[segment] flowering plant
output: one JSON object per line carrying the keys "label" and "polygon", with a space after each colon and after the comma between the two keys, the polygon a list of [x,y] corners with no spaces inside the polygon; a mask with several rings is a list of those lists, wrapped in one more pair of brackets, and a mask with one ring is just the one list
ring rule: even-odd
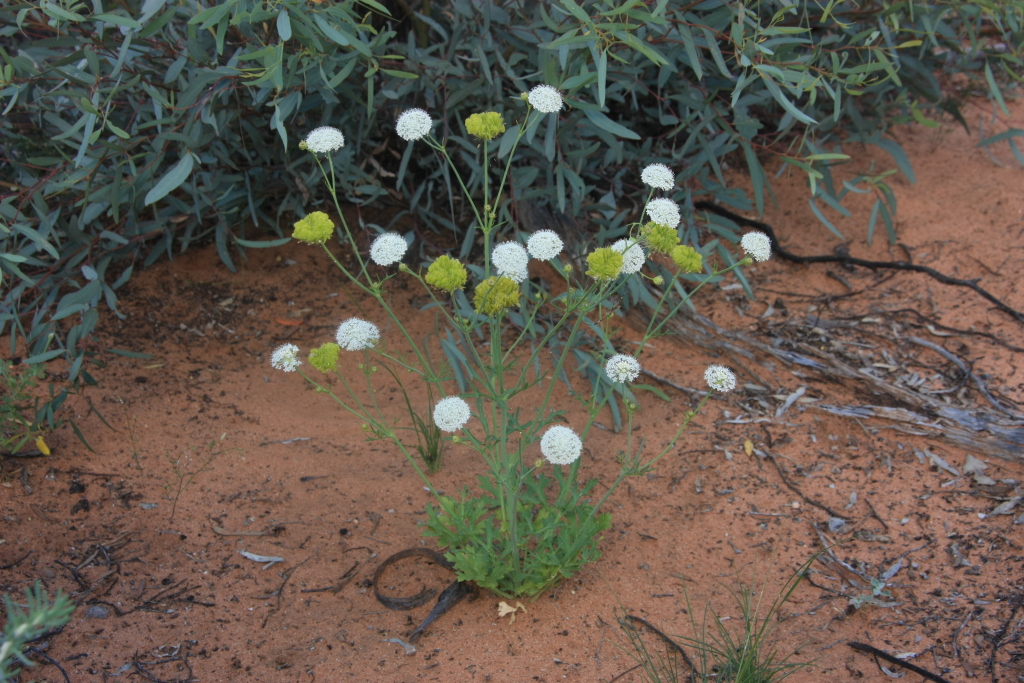
{"label": "flowering plant", "polygon": [[[583,444],[595,420],[616,389],[631,398],[625,388],[641,375],[640,353],[666,322],[707,282],[752,261],[750,256],[721,271],[709,265],[697,249],[679,242],[680,209],[669,197],[653,198],[654,190],[670,191],[676,179],[669,166],[653,163],[640,177],[651,188],[644,210],[650,222],[631,225],[630,237],[588,254],[586,277],[575,281],[571,265],[561,263],[562,239],[551,229],[523,235],[498,220],[494,204],[501,201],[517,144],[537,118],[559,113],[564,105],[560,92],[543,84],[524,96],[526,109],[503,170],[492,177],[488,144],[507,130],[504,119],[495,112],[474,113],[464,124],[483,146],[483,197],[469,193],[444,143],[432,138],[429,113],[411,108],[397,120],[397,134],[411,144],[427,144],[451,167],[472,209],[484,246],[482,266],[468,266],[447,254],[438,256],[423,273],[403,263],[408,243],[397,233],[383,233],[372,242],[367,261],[346,223],[335,190],[332,154],[345,137],[319,128],[303,144],[322,171],[339,217],[342,237],[356,257],[357,269],[348,269],[325,245],[337,228],[326,214],[316,212],[296,223],[295,238],[321,247],[351,283],[376,301],[406,347],[400,353],[389,347],[376,323],[355,318],[341,322],[334,341],[311,351],[307,360],[317,371],[336,374],[347,395],[342,395],[303,370],[298,348],[289,344],[275,350],[270,363],[282,371],[296,371],[361,421],[371,438],[391,441],[403,453],[436,500],[427,510],[424,534],[437,539],[460,578],[505,597],[536,596],[599,557],[598,540],[612,519],[601,506],[625,478],[645,474],[672,449],[696,411],[690,411],[670,442],[652,456],[644,455],[644,443],[633,439],[632,418],[637,404],[627,399],[626,447],[618,456],[620,475],[597,502],[592,495],[596,480],[580,483]],[[599,384],[589,398],[578,398],[588,417],[568,424],[568,411],[552,404],[556,378],[565,377],[564,367],[570,353],[581,346],[584,331],[595,323],[591,317],[637,276],[664,286],[653,316],[634,354],[590,352],[607,357],[602,366],[610,384]],[[375,397],[380,367],[401,386],[401,376],[411,374],[441,396],[425,421],[408,406],[415,430],[434,428],[453,444],[476,451],[487,467],[478,480],[479,491],[450,496],[437,492],[399,433],[407,428],[385,415]],[[433,300],[449,326],[448,365],[431,364],[428,346],[417,344],[384,295],[386,283],[401,273],[417,281]],[[566,292],[555,297],[529,280],[530,259],[550,262],[566,280]],[[730,369],[714,365],[704,374],[709,387],[697,411],[715,391],[728,391],[736,385]],[[370,400],[354,390],[340,356],[358,352]],[[657,253],[677,266],[670,282],[642,273],[649,257]],[[668,304],[681,274],[706,273],[688,294]],[[770,242],[763,236],[744,238],[743,247],[758,261],[770,254]],[[541,314],[555,322],[545,327],[531,326]],[[470,269],[474,276],[471,299],[461,292],[470,285]],[[548,348],[560,348],[545,369]],[[530,392],[530,410],[524,404],[525,392]],[[527,340],[527,328],[540,334]],[[462,391],[455,390],[456,371]]]}

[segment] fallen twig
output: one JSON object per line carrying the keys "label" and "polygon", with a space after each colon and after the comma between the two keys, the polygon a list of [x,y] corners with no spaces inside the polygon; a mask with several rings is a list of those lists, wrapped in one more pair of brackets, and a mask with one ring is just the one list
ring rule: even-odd
{"label": "fallen twig", "polygon": [[869,653],[881,658],[891,663],[902,667],[923,677],[936,683],[952,683],[944,678],[927,670],[903,660],[897,658],[873,646],[857,642],[849,642],[848,644],[851,648]]}
{"label": "fallen twig", "polygon": [[788,251],[779,242],[773,229],[769,224],[744,217],[708,201],[694,202],[694,209],[709,211],[730,219],[737,223],[758,229],[766,233],[771,240],[772,251],[784,259],[792,262],[804,264],[817,263],[839,263],[863,267],[875,270],[885,269],[911,271],[923,273],[944,284],[970,288],[1021,324],[1024,324],[1024,314],[1011,307],[978,285],[978,279],[970,280],[954,278],[928,267],[903,261],[884,262],[867,260],[845,255],[829,255],[801,256]]}

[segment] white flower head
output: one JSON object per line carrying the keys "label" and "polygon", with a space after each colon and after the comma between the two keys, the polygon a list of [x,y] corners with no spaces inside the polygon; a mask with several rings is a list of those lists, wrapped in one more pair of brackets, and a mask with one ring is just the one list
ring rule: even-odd
{"label": "white flower head", "polygon": [[532,234],[527,243],[527,248],[530,255],[536,259],[543,261],[547,261],[558,255],[563,250],[563,242],[559,236],[553,230],[542,230]]}
{"label": "white flower head", "polygon": [[345,143],[344,136],[341,131],[336,128],[329,126],[324,126],[315,129],[308,134],[305,140],[305,143],[308,150],[314,153],[318,153],[327,154],[335,152],[343,147]]}
{"label": "white flower head", "polygon": [[410,141],[417,140],[429,134],[433,122],[428,113],[420,108],[413,108],[402,113],[398,119],[396,127],[398,135],[405,140]]}
{"label": "white flower head", "polygon": [[532,88],[528,95],[528,101],[536,110],[542,113],[552,113],[560,111],[563,106],[563,99],[558,90],[548,85],[539,85]]}
{"label": "white flower head", "polygon": [[433,414],[434,423],[441,430],[447,432],[455,432],[465,426],[471,416],[470,405],[460,397],[454,396],[442,399],[435,406]]}
{"label": "white flower head", "polygon": [[373,261],[379,265],[384,266],[389,266],[401,260],[408,248],[408,245],[404,237],[396,233],[391,232],[379,235],[370,246],[370,256]]}
{"label": "white flower head", "polygon": [[650,201],[647,205],[646,210],[648,215],[655,223],[673,228],[677,227],[681,221],[681,215],[679,207],[676,203],[669,199],[663,198],[657,198]]}
{"label": "white flower head", "polygon": [[765,233],[757,231],[745,233],[741,239],[741,246],[745,252],[757,261],[762,262],[768,260],[771,255],[771,240]]}
{"label": "white flower head", "polygon": [[302,364],[298,357],[299,348],[296,345],[288,343],[279,347],[272,353],[271,360],[271,366],[275,369],[281,370],[285,372],[290,372],[294,371]]}
{"label": "white flower head", "polygon": [[721,365],[710,365],[706,370],[704,376],[706,382],[713,390],[721,392],[727,392],[733,390],[736,385],[736,375],[728,368]]}
{"label": "white flower head", "polygon": [[498,274],[509,278],[518,283],[526,279],[528,275],[528,267],[529,255],[526,249],[516,242],[504,242],[494,248],[491,256],[492,262]]}
{"label": "white flower head", "polygon": [[373,348],[380,339],[380,332],[377,326],[370,322],[357,318],[350,318],[339,325],[336,335],[336,341],[342,349],[349,351],[355,351]]}
{"label": "white flower head", "polygon": [[615,251],[623,254],[623,264],[621,274],[630,274],[638,272],[643,266],[646,260],[646,256],[642,248],[638,243],[625,239],[620,239],[610,246]]}
{"label": "white flower head", "polygon": [[668,166],[659,163],[651,164],[644,168],[641,177],[643,182],[651,187],[667,191],[671,190],[675,185],[675,174]]}
{"label": "white flower head", "polygon": [[554,465],[569,465],[580,457],[583,445],[581,440],[572,429],[564,426],[557,425],[551,427],[546,431],[541,440],[541,450],[546,459]]}
{"label": "white flower head", "polygon": [[622,354],[618,354],[613,356],[606,362],[605,369],[606,374],[613,382],[620,383],[632,382],[639,376],[641,369],[641,365],[636,359],[631,356]]}

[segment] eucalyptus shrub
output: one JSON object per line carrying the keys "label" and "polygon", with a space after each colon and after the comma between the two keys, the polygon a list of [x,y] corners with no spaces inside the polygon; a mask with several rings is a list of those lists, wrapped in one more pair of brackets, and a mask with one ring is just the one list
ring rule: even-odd
{"label": "eucalyptus shrub", "polygon": [[[906,155],[886,133],[892,122],[934,123],[938,112],[960,113],[932,73],[937,69],[968,74],[1005,111],[1000,82],[1019,79],[1024,0],[839,2],[706,0],[690,3],[595,0],[526,3],[510,0],[453,0],[395,16],[375,0],[329,2],[230,0],[216,2],[25,0],[0,5],[0,127],[5,149],[0,159],[0,333],[25,344],[28,363],[66,359],[71,388],[94,381],[84,367],[97,349],[92,339],[101,305],[117,314],[117,294],[137,268],[210,240],[231,270],[248,248],[277,246],[287,239],[277,227],[284,214],[303,214],[327,201],[313,169],[302,163],[289,132],[328,123],[346,129],[351,138],[337,165],[337,188],[345,202],[395,201],[462,259],[474,251],[477,222],[465,201],[453,201],[456,169],[474,199],[483,196],[483,156],[463,127],[467,114],[488,109],[505,114],[515,97],[540,81],[558,86],[571,106],[558,120],[509,130],[494,145],[503,160],[523,133],[505,195],[494,198],[494,210],[507,225],[520,200],[548,203],[557,210],[591,217],[597,242],[621,238],[638,211],[636,169],[641,161],[670,161],[682,170],[673,198],[683,207],[682,240],[695,245],[701,233],[715,237],[706,246],[727,262],[738,230],[723,218],[693,215],[692,202],[699,195],[745,210],[761,210],[772,195],[763,160],[772,155],[807,176],[809,204],[827,228],[849,192],[876,195],[868,236],[880,220],[893,239],[896,200],[885,180],[896,169],[849,170],[841,145],[850,141],[876,144],[891,154],[897,170],[914,180]],[[399,103],[420,105],[433,112],[453,149],[451,165],[436,166],[432,149],[394,143],[391,131]],[[726,163],[748,167],[753,196],[727,184]],[[1020,159],[1016,128],[983,138],[983,144],[1009,144]],[[647,289],[632,284],[622,294],[626,306],[645,300]]]}
{"label": "eucalyptus shrub", "polygon": [[[378,235],[365,258],[341,209],[336,184],[336,158],[346,142],[343,132],[327,125],[313,130],[301,144],[322,175],[340,221],[337,227],[327,212],[314,212],[295,223],[294,238],[320,248],[353,288],[367,298],[359,310],[372,319],[350,318],[339,324],[334,340],[308,351],[308,374],[299,347],[288,342],[271,354],[272,368],[299,374],[348,413],[360,419],[370,439],[390,442],[403,454],[436,500],[428,506],[424,535],[436,538],[459,578],[506,597],[535,597],[598,558],[600,534],[610,526],[611,516],[600,508],[626,478],[644,475],[674,449],[683,432],[714,391],[732,391],[737,379],[729,368],[712,364],[703,375],[709,387],[696,409],[685,413],[674,435],[650,456],[642,439],[634,439],[632,423],[637,404],[627,401],[626,446],[618,455],[619,475],[596,502],[592,493],[597,479],[581,482],[583,444],[595,420],[614,393],[639,379],[643,348],[699,289],[772,254],[768,236],[759,232],[746,233],[740,243],[746,256],[725,268],[679,239],[680,208],[672,199],[654,194],[675,189],[676,173],[664,164],[649,164],[640,175],[649,189],[642,204],[645,221],[630,221],[626,238],[589,252],[584,277],[572,279],[573,266],[563,260],[563,239],[551,229],[500,242],[498,236],[517,227],[500,220],[495,206],[511,176],[513,153],[532,125],[556,122],[565,102],[557,89],[539,84],[526,95],[512,126],[497,112],[477,112],[465,119],[465,130],[479,142],[483,163],[483,196],[472,196],[454,164],[452,140],[432,136],[433,120],[424,109],[409,109],[398,119],[397,134],[411,144],[431,148],[450,169],[474,217],[483,246],[482,263],[463,262],[442,253],[422,272],[403,263],[410,244],[394,231]],[[618,354],[613,346],[587,350],[601,364],[604,383],[582,392],[569,381],[568,400],[553,391],[585,329],[603,327],[609,301],[633,281],[647,277],[666,287],[634,352]],[[413,453],[411,431],[420,445],[425,428],[452,435],[446,440],[477,453],[485,466],[476,491],[466,490],[456,497],[438,492]],[[393,278],[413,279],[431,298],[444,323],[448,363],[432,361],[429,349],[438,339],[418,343],[390,301]],[[407,415],[396,415],[378,396],[399,387],[406,394],[404,378],[432,387],[442,397],[424,418],[406,400]],[[556,295],[529,280],[530,259],[554,265],[566,280],[565,292]],[[503,164],[494,164],[492,141],[513,129],[517,132]],[[679,301],[668,298],[680,276],[699,274],[699,283]],[[346,267],[331,249],[336,234],[356,263]],[[572,425],[566,400],[578,402],[587,418]],[[649,260],[671,270],[668,278],[646,272]],[[384,339],[377,321],[396,328],[397,341]],[[566,337],[557,354],[550,351],[549,340]],[[527,324],[511,324],[513,312]]]}

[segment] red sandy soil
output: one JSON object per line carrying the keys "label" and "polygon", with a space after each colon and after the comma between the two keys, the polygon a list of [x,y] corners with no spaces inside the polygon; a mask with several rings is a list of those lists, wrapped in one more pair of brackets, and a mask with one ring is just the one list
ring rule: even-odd
{"label": "red sandy soil", "polygon": [[[307,349],[330,339],[340,320],[361,313],[322,252],[294,243],[277,250],[251,251],[237,274],[224,269],[212,247],[189,252],[134,276],[120,303],[126,319],[104,316],[107,346],[152,354],[146,361],[107,354],[100,386],[87,393],[109,427],[79,399],[71,407],[93,450],[85,449],[68,427],[48,436],[53,456],[5,461],[0,503],[5,523],[0,556],[2,590],[19,591],[36,580],[73,594],[79,605],[66,628],[39,646],[66,669],[72,681],[185,681],[246,681],[609,681],[633,666],[616,619],[622,608],[676,635],[691,636],[686,595],[698,616],[709,603],[734,626],[740,613],[729,592],[751,584],[770,601],[791,574],[822,547],[815,528],[830,517],[808,499],[852,517],[848,527],[828,536],[839,558],[875,577],[905,554],[891,590],[892,607],[849,608],[840,570],[820,564],[773,621],[780,651],[815,664],[793,675],[792,681],[888,681],[873,658],[847,646],[857,640],[891,653],[916,653],[913,662],[950,680],[1024,680],[1024,647],[1020,640],[1024,537],[1013,515],[986,516],[1024,477],[1024,461],[1008,462],[980,454],[997,486],[986,488],[920,462],[914,451],[928,449],[959,469],[968,453],[945,442],[900,433],[889,424],[835,418],[802,401],[776,419],[784,397],[807,385],[806,397],[841,404],[862,403],[848,387],[808,381],[777,363],[740,373],[741,390],[712,401],[656,473],[622,486],[609,501],[615,524],[604,536],[602,559],[521,611],[514,623],[497,616],[497,599],[489,595],[460,604],[430,627],[413,655],[386,639],[404,637],[430,610],[388,611],[375,600],[369,579],[383,557],[423,543],[418,530],[429,495],[395,447],[366,441],[358,423],[293,375],[270,369],[269,352],[287,340]],[[1003,169],[978,148],[973,137],[954,124],[897,131],[918,173],[916,185],[894,177],[901,247],[888,246],[881,224],[871,247],[863,239],[871,202],[851,198],[852,218],[833,216],[854,255],[886,260],[906,257],[961,278],[974,277],[1016,309],[1024,309],[1018,274],[1024,241],[1024,172],[1005,149],[992,149]],[[760,317],[781,298],[790,316],[867,314],[910,307],[949,327],[987,332],[1020,346],[1023,328],[970,292],[909,273],[889,275],[772,261],[748,270],[758,298],[751,302],[736,288],[701,292],[696,305],[720,324],[757,336],[767,323]],[[774,182],[779,203],[765,217],[789,248],[803,254],[830,253],[839,242],[810,214],[804,177],[783,175]],[[975,362],[974,370],[1010,399],[1021,400],[1020,356],[982,336],[929,336]],[[645,350],[644,367],[681,385],[700,388],[708,356],[666,337]],[[665,386],[670,403],[644,392],[636,432],[655,447],[669,439],[692,397]],[[390,568],[381,590],[397,596],[448,584],[452,575],[424,561]],[[611,482],[626,435],[594,429],[584,456],[583,476]],[[448,492],[471,486],[482,465],[469,450],[449,444],[435,486]],[[433,330],[434,314],[418,311],[427,298],[399,276],[392,299],[417,338]],[[841,174],[894,166],[885,155],[861,149]],[[179,493],[173,462],[194,473],[209,454],[211,441],[221,453]],[[64,681],[58,670],[37,657],[36,680]],[[761,452],[772,454],[806,498],[796,495]],[[285,558],[270,568],[241,556],[242,551]],[[635,333],[622,318],[621,350],[629,352]],[[1024,106],[994,127],[1022,126]],[[861,293],[840,299],[850,290],[826,271],[839,275]],[[637,670],[617,680],[642,681]]]}

